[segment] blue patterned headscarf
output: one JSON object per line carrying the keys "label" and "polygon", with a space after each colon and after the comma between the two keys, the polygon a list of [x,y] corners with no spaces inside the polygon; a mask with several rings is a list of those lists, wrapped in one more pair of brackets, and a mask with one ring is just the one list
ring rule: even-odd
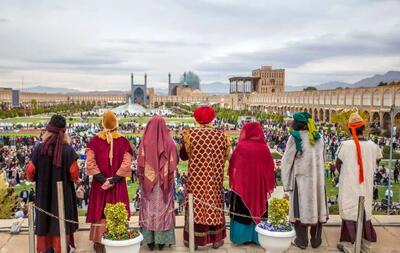
{"label": "blue patterned headscarf", "polygon": [[[315,144],[316,140],[320,139],[321,137],[320,133],[317,130],[315,124],[310,114],[306,112],[298,112],[293,115],[293,117],[294,121],[303,123],[307,124],[310,143],[313,145]],[[301,154],[303,153],[302,144],[302,139],[299,131],[293,129],[290,133],[293,137],[295,141],[296,150],[300,152]]]}

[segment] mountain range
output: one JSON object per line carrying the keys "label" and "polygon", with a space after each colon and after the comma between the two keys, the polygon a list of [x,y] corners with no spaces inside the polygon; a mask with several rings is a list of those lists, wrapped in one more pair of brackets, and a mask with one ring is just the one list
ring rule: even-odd
{"label": "mountain range", "polygon": [[52,93],[50,94],[57,93],[69,94],[76,93],[80,93],[82,94],[87,93],[106,94],[111,94],[109,93],[116,94],[125,93],[128,91],[118,90],[96,91],[81,91],[77,89],[63,88],[44,86],[38,85],[40,86],[29,87],[24,89],[25,92],[42,93]]}
{"label": "mountain range", "polygon": [[366,78],[359,81],[353,84],[352,87],[369,87],[379,84],[380,82],[389,83],[393,81],[400,81],[400,71],[388,71],[387,73],[383,75],[377,74],[372,77]]}
{"label": "mountain range", "polygon": [[81,91],[77,89],[63,88],[51,87],[47,86],[43,86],[39,85],[40,86],[28,87],[30,88],[26,88],[23,90],[27,92],[42,93],[80,93]]}
{"label": "mountain range", "polygon": [[388,72],[382,75],[381,74],[377,74],[371,77],[365,78],[352,84],[350,83],[334,81],[329,82],[316,85],[300,86],[290,86],[286,85],[285,88],[286,91],[300,91],[309,86],[313,86],[317,88],[317,90],[323,90],[339,88],[339,87],[344,88],[348,87],[352,88],[367,87],[376,87],[380,82],[389,83],[393,81],[400,81],[400,71],[388,71]]}
{"label": "mountain range", "polygon": [[228,83],[217,82],[213,82],[211,83],[204,83],[200,85],[201,90],[205,93],[212,95],[215,95],[228,94],[230,88]]}
{"label": "mountain range", "polygon": [[[341,87],[342,88],[351,87],[352,85],[352,84],[344,82],[335,81],[331,81],[329,82],[328,82],[320,84],[313,86],[314,87],[318,90],[324,90],[333,89]],[[298,86],[290,85],[286,85],[285,87],[285,91],[300,91],[308,87],[312,85],[307,86],[305,85]]]}
{"label": "mountain range", "polygon": [[[309,86],[313,86],[319,90],[325,90],[339,88],[339,87],[344,88],[348,87],[352,88],[361,87],[373,87],[377,86],[381,82],[388,83],[394,81],[400,81],[400,71],[389,71],[383,75],[377,74],[371,77],[366,78],[351,84],[350,83],[335,81],[328,82],[316,85],[286,85],[285,88],[286,91],[300,91]],[[203,92],[212,95],[229,94],[229,84],[221,82],[213,82],[211,83],[203,83],[199,86]],[[30,87],[23,90],[29,92],[46,93],[84,93],[77,89],[64,88],[60,88],[44,86],[38,85],[40,86]],[[156,88],[156,92],[163,94],[167,94],[169,89],[165,88]],[[116,91],[97,91],[96,93],[120,93],[127,92],[120,90]]]}

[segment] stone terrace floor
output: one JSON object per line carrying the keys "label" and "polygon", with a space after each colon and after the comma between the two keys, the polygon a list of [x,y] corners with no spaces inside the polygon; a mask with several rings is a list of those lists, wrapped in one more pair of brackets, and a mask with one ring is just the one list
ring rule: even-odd
{"label": "stone terrace floor", "polygon": [[[400,226],[375,226],[378,236],[378,242],[374,246],[373,252],[379,253],[383,252],[394,253],[400,253]],[[338,240],[340,231],[339,222],[340,220],[338,216],[331,216],[329,223],[324,227],[323,234],[323,243],[321,247],[316,250],[309,248],[306,250],[300,250],[292,247],[287,251],[288,253],[301,252],[337,252],[336,247]],[[28,233],[26,232],[16,235],[11,235],[6,232],[0,232],[0,253],[23,253],[28,252]],[[231,243],[229,239],[229,229],[228,236],[225,240],[225,244],[219,249],[215,250],[210,247],[200,247],[196,252],[235,253],[260,253],[264,252],[261,247],[253,245],[238,246]],[[75,238],[77,246],[76,252],[83,253],[92,253],[92,245],[88,239],[89,235],[88,228],[84,226],[82,231],[76,233]],[[164,249],[163,253],[182,252],[188,252],[188,248],[184,247],[182,239],[183,235],[183,231],[181,227],[183,223],[182,217],[177,217],[176,241],[176,245],[170,248]],[[400,224],[400,216],[375,216],[372,223],[382,225],[385,224]],[[11,221],[9,220],[0,220],[0,227],[5,228]],[[142,246],[141,252],[150,252],[146,246]],[[133,216],[133,220],[138,219]]]}

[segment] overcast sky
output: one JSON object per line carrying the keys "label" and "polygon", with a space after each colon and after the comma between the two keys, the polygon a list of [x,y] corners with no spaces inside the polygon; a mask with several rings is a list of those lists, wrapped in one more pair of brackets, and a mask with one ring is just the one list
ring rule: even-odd
{"label": "overcast sky", "polygon": [[377,73],[384,73],[389,70],[400,70],[400,0],[394,0],[218,0],[94,0],[90,1],[56,0],[1,0],[0,17],[0,87],[21,87],[22,77],[26,86],[43,85],[56,87],[77,88],[83,90],[129,89],[130,73],[134,73],[136,82],[143,82],[143,73],[147,72],[150,87],[167,87],[168,75],[171,71],[173,81],[178,81],[180,75],[187,69],[196,72],[204,83],[216,81],[227,82],[229,77],[235,75],[251,75],[251,70],[263,65],[286,69],[286,85],[313,85],[328,81],[340,81],[353,82]]}

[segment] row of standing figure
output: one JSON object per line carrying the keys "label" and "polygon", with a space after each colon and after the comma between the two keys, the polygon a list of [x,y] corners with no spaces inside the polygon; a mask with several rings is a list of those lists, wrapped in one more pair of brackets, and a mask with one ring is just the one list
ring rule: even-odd
{"label": "row of standing figure", "polygon": [[[179,160],[189,160],[186,194],[191,193],[195,197],[194,216],[195,247],[212,244],[213,248],[220,248],[226,236],[223,193],[224,167],[230,153],[229,139],[222,130],[212,128],[211,123],[216,113],[211,107],[200,107],[193,113],[199,127],[183,130],[179,153],[163,118],[158,116],[152,117],[144,131],[137,158],[137,173],[142,196],[139,220],[145,243],[152,249],[157,245],[161,249],[166,245],[175,244],[174,186],[174,177]],[[306,248],[308,244],[308,228],[311,224],[311,246],[319,247],[321,243],[322,225],[328,218],[324,178],[323,143],[307,113],[294,114],[294,125],[282,161],[282,180],[290,200],[290,221],[295,224],[296,234],[295,246]],[[243,126],[237,146],[230,159],[228,174],[232,191],[230,204],[231,216],[231,228],[230,239],[237,244],[248,242],[258,243],[254,228],[260,221],[260,217],[267,217],[267,201],[275,187],[274,163],[259,122],[252,122]],[[130,176],[134,153],[129,141],[117,131],[117,117],[111,111],[103,115],[103,129],[92,138],[87,146],[87,174],[93,176],[86,222],[94,224],[105,224],[104,209],[106,203],[124,202],[130,216],[129,201],[125,177]],[[31,160],[27,167],[27,176],[32,181],[36,181],[36,194],[35,205],[49,212],[55,212],[57,201],[54,192],[56,181],[64,181],[65,207],[77,206],[73,183],[80,183],[76,154],[65,136],[65,118],[55,114],[47,125],[43,140],[33,151]],[[373,165],[380,156],[380,151],[376,143],[362,140],[362,121],[348,126],[352,128],[353,140],[343,142],[337,154],[338,161],[336,166],[341,172],[339,191],[339,204],[343,221],[340,241],[353,242],[355,231],[356,197],[362,194],[366,195],[366,213],[364,250],[369,251],[370,243],[377,239],[370,221],[369,197],[370,191],[369,186],[373,176]],[[36,217],[37,251],[44,252],[51,247],[60,253],[58,222],[39,212]],[[105,226],[91,226],[90,235],[97,253],[105,251],[100,240],[105,231]],[[78,228],[77,224],[66,223],[67,240],[70,247],[75,247],[73,234]],[[64,217],[77,221],[77,208],[66,208]],[[186,214],[183,241],[188,245],[188,218]],[[233,214],[243,214],[254,218],[244,218]]]}

